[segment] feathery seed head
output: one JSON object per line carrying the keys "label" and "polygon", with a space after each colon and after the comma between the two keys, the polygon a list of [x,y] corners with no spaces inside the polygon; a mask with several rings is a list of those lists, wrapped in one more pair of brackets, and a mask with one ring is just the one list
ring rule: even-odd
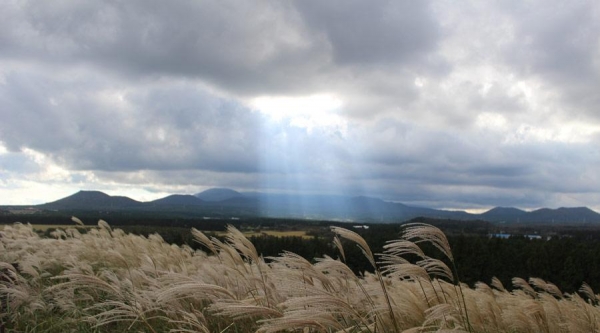
{"label": "feathery seed head", "polygon": [[72,216],[71,219],[73,222],[80,226],[84,226],[84,223],[78,218],[74,216]]}
{"label": "feathery seed head", "polygon": [[330,230],[342,238],[355,242],[359,247],[365,256],[369,261],[374,268],[376,268],[376,264],[375,259],[371,250],[366,241],[360,235],[353,231],[344,228],[332,226]]}
{"label": "feathery seed head", "polygon": [[415,243],[428,242],[430,243],[438,249],[453,262],[454,260],[450,245],[444,233],[438,228],[428,224],[422,223],[410,223],[404,225],[403,234],[403,239],[411,241]]}

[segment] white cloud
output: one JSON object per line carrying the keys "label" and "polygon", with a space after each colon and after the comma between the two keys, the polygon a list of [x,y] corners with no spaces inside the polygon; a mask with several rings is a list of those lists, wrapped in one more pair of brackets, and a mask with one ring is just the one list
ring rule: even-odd
{"label": "white cloud", "polygon": [[250,102],[250,106],[258,111],[267,115],[275,121],[280,122],[285,121],[290,123],[290,125],[305,128],[310,132],[316,127],[323,128],[327,128],[342,135],[347,131],[347,120],[340,113],[343,107],[343,102],[338,98],[329,94],[321,94],[302,97],[277,97],[263,96],[254,98]]}

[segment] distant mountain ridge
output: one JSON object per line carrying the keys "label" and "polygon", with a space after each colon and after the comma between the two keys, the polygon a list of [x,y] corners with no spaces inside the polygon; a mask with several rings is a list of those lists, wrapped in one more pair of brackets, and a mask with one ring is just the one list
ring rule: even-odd
{"label": "distant mountain ridge", "polygon": [[126,210],[152,212],[166,209],[189,212],[186,216],[236,215],[294,218],[342,220],[372,222],[399,222],[421,217],[462,220],[482,220],[499,223],[600,223],[600,214],[586,207],[562,208],[554,209],[544,208],[528,212],[523,210],[511,207],[496,207],[481,214],[473,214],[462,211],[452,211],[410,206],[400,203],[389,202],[376,198],[360,196],[355,197],[316,195],[296,195],[257,193],[246,194],[224,188],[217,188],[191,195],[173,194],[160,199],[147,202],[141,202],[122,196],[111,196],[99,191],[81,191],[59,200],[36,206],[41,209],[62,210],[95,210],[99,211]]}
{"label": "distant mountain ridge", "polygon": [[149,204],[158,205],[201,205],[204,201],[193,195],[188,195],[174,194],[163,198],[155,200],[149,202]]}
{"label": "distant mountain ridge", "polygon": [[527,213],[528,221],[537,222],[548,221],[556,223],[560,223],[571,222],[574,216],[577,216],[577,222],[585,223],[588,222],[597,222],[598,217],[598,213],[586,207],[576,207],[570,208],[563,207],[556,209],[543,208]]}

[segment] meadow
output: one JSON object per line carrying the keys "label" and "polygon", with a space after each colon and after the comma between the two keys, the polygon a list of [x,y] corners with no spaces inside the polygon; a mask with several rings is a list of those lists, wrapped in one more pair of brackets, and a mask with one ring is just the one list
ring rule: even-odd
{"label": "meadow", "polygon": [[[284,252],[276,256],[263,257],[245,235],[233,226],[229,226],[223,240],[192,229],[193,239],[202,249],[167,243],[159,234],[137,235],[114,229],[101,219],[97,227],[84,230],[79,225],[50,231],[52,238],[44,238],[29,225],[21,224],[7,225],[0,233],[0,299],[2,303],[1,323],[8,332],[290,332],[597,332],[600,327],[598,295],[585,283],[578,292],[563,293],[553,284],[538,278],[513,278],[510,291],[497,278],[471,286],[461,283],[450,244],[441,229],[422,223],[405,224],[395,240],[387,242],[381,253],[374,253],[359,233],[339,227],[332,227],[332,245],[337,251],[336,257],[326,256],[310,261],[291,252]],[[346,253],[358,248],[371,267],[371,272],[354,273],[346,262]]]}

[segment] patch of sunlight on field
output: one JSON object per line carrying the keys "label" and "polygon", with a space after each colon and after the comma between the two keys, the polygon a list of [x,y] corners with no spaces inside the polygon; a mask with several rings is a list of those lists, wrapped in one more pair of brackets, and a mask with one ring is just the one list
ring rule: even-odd
{"label": "patch of sunlight on field", "polygon": [[[313,236],[307,235],[306,231],[297,230],[295,231],[289,231],[267,230],[264,231],[257,232],[255,231],[247,231],[243,232],[244,236],[248,237],[265,235],[279,237],[300,237],[308,239]],[[224,236],[228,233],[225,231],[216,233],[220,236]]]}
{"label": "patch of sunlight on field", "polygon": [[69,224],[71,225],[32,225],[33,229],[37,230],[44,231],[51,228],[58,229],[56,228],[64,229],[76,227],[77,228],[87,228],[87,229],[96,227],[98,226],[92,225],[80,226],[73,224]]}
{"label": "patch of sunlight on field", "polygon": [[[74,227],[81,228],[90,228],[97,227],[92,225],[83,226],[79,226],[75,224],[63,225],[57,225],[47,224],[49,225],[43,224],[36,224],[31,226],[34,230],[45,231],[51,228],[55,229],[59,228],[61,229],[65,229]],[[13,224],[0,224],[0,230],[3,230],[5,226],[9,226]]]}

